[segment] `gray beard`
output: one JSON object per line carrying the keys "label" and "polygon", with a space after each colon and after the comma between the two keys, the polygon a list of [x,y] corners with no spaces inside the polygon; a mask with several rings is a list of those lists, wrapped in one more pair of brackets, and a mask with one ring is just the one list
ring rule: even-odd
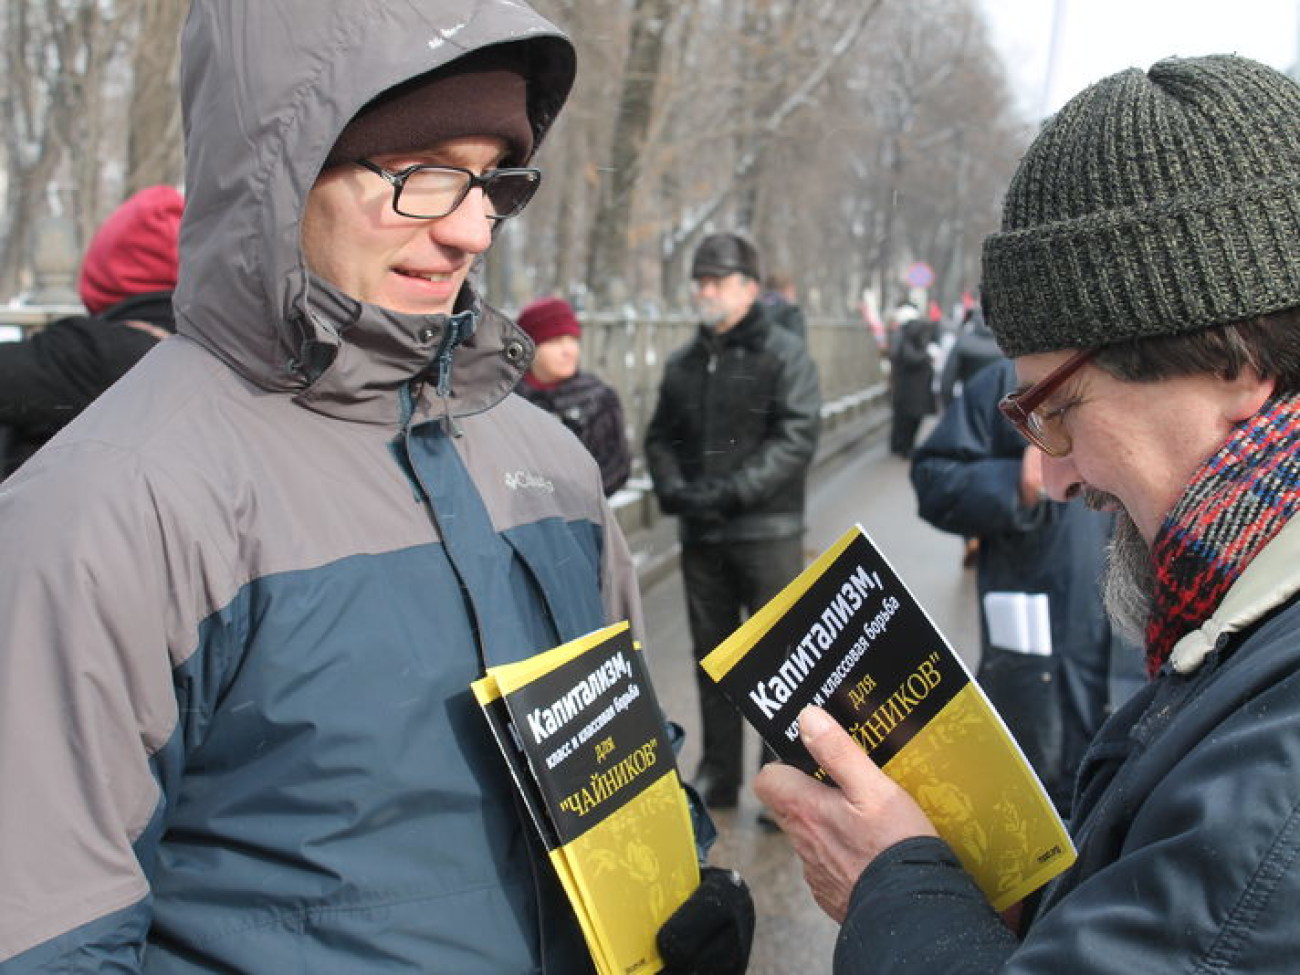
{"label": "gray beard", "polygon": [[1146,630],[1154,602],[1155,576],[1148,547],[1129,515],[1121,509],[1117,514],[1114,532],[1108,548],[1107,566],[1102,581],[1103,604],[1113,627],[1121,636],[1136,646],[1145,647]]}

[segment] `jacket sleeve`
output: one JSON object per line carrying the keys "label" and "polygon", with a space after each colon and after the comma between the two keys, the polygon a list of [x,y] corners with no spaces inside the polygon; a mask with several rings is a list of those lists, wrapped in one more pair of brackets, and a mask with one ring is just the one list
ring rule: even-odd
{"label": "jacket sleeve", "polygon": [[835,949],[833,973],[839,975],[928,975],[939,972],[951,975],[999,972],[1017,947],[1017,939],[996,914],[945,842],[932,837],[920,837],[899,843],[880,854],[863,873],[855,887]]}
{"label": "jacket sleeve", "polygon": [[601,403],[592,424],[591,439],[594,446],[593,451],[601,469],[603,490],[606,496],[612,495],[627,482],[630,470],[631,462],[623,411],[617,393],[606,384],[602,391]]}
{"label": "jacket sleeve", "polygon": [[1020,472],[1025,445],[997,411],[997,402],[1009,387],[1014,374],[1008,361],[980,372],[945,412],[936,427],[915,452],[910,476],[917,498],[920,517],[942,531],[970,536],[1025,532],[1038,528],[1046,514],[1046,505],[1023,506],[1020,501]]}
{"label": "jacket sleeve", "polygon": [[[0,571],[0,878],[0,974],[42,971],[126,972],[138,969],[151,916],[148,873],[157,850],[165,791],[177,768],[176,700],[166,633],[170,602],[158,547],[162,534],[139,475],[132,470],[109,472],[96,462],[112,449],[95,443],[84,448],[86,454],[57,469],[35,460],[0,491]],[[61,471],[96,470],[95,477],[69,478]]]}
{"label": "jacket sleeve", "polygon": [[676,431],[675,406],[669,388],[672,359],[661,382],[655,408],[645,433],[644,452],[648,471],[657,492],[663,485],[682,480],[682,471],[672,443],[678,436]]}
{"label": "jacket sleeve", "polygon": [[755,505],[795,477],[802,477],[813,459],[819,437],[821,400],[817,370],[803,343],[783,333],[781,352],[783,364],[772,407],[773,415],[768,434],[762,443],[731,476],[742,508]]}

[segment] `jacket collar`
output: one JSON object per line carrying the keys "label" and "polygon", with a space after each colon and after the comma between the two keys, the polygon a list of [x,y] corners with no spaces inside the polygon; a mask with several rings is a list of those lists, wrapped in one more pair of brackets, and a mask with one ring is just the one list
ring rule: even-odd
{"label": "jacket collar", "polygon": [[717,352],[729,347],[739,347],[756,350],[762,347],[769,330],[769,320],[760,302],[756,301],[745,315],[735,326],[724,333],[719,334],[703,325],[699,326],[698,339],[708,351]]}
{"label": "jacket collar", "polygon": [[[499,402],[515,388],[531,361],[532,346],[526,335],[504,316],[482,302],[467,284],[454,315],[413,316],[400,314],[350,298],[326,282],[312,276],[312,333],[303,343],[300,370],[309,377],[309,385],[294,396],[297,402],[320,413],[349,419],[389,424],[408,420],[416,422],[435,416],[461,417],[481,412]],[[404,416],[403,400],[411,402],[410,417]]]}
{"label": "jacket collar", "polygon": [[1173,647],[1169,660],[1174,672],[1185,675],[1197,671],[1222,638],[1249,627],[1300,593],[1300,518],[1293,518],[1248,565],[1207,620],[1196,629],[1184,635]]}

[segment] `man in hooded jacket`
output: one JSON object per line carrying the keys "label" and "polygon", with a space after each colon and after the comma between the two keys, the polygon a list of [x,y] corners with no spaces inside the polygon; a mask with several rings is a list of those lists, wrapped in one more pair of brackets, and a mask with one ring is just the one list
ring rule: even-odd
{"label": "man in hooded jacket", "polygon": [[[581,934],[468,688],[486,667],[525,657],[640,611],[631,559],[601,491],[599,471],[577,439],[511,392],[531,358],[527,336],[481,301],[467,278],[497,224],[527,203],[539,176],[524,167],[564,101],[575,73],[572,45],[553,27],[516,0],[369,5],[313,0],[195,0],[182,35],[182,78],[188,171],[176,313],[179,336],[163,344],[7,483],[0,497],[0,547],[11,556],[0,567],[0,971],[590,972]],[[660,933],[675,971],[742,971],[748,954],[747,893],[729,872],[706,870],[704,884]]]}

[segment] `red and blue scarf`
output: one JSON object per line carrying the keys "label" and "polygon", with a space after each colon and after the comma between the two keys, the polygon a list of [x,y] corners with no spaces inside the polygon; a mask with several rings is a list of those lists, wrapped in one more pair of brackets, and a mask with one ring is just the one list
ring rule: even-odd
{"label": "red and blue scarf", "polygon": [[1271,397],[1260,412],[1237,427],[1227,442],[1200,470],[1164,522],[1152,546],[1156,588],[1146,636],[1147,671],[1154,677],[1180,638],[1203,624],[1244,569],[1300,508],[1300,394]]}

